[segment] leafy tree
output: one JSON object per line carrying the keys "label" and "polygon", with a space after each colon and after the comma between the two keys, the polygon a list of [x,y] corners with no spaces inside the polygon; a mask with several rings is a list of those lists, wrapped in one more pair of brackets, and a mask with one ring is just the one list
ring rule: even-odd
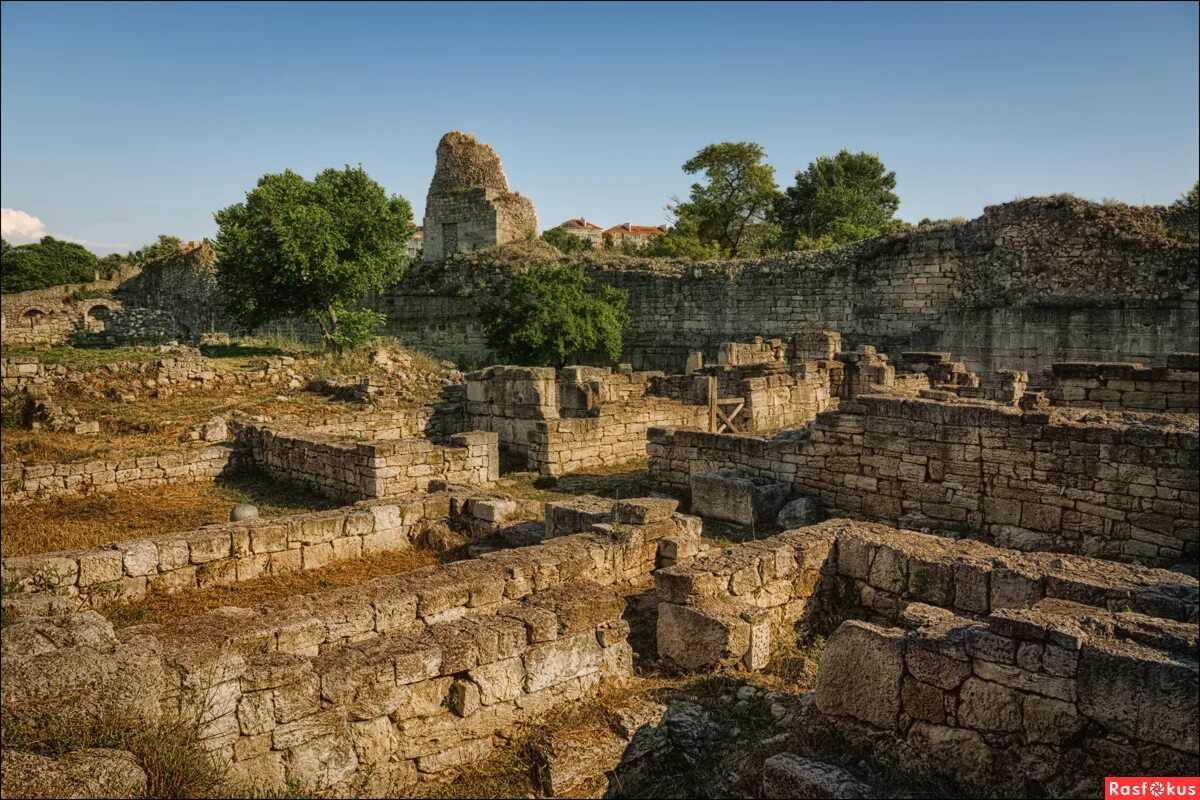
{"label": "leafy tree", "polygon": [[505,359],[524,365],[547,365],[560,367],[579,357],[601,355],[616,361],[621,352],[623,331],[629,319],[625,309],[628,293],[610,286],[591,287],[591,280],[583,271],[573,267],[550,264],[535,264],[525,273],[513,279],[481,304],[480,315],[487,343]]}
{"label": "leafy tree", "polygon": [[97,265],[97,257],[80,244],[59,240],[46,235],[37,243],[13,246],[6,242],[0,255],[0,293],[18,292],[64,284],[89,282],[94,279]]}
{"label": "leafy tree", "polygon": [[541,239],[550,244],[565,254],[592,250],[593,246],[590,240],[575,235],[560,227],[556,227],[544,231],[541,235]]}
{"label": "leafy tree", "polygon": [[[319,326],[327,347],[338,351],[348,344],[347,334],[339,329],[347,317],[370,291],[379,291],[400,277],[405,264],[405,247],[413,232],[411,205],[401,197],[388,194],[359,167],[341,170],[327,169],[310,181],[292,171],[264,175],[241,202],[214,213],[218,228],[215,247],[218,258],[218,283],[231,316],[248,329],[285,317],[307,317]],[[353,323],[361,328],[362,316]]]}
{"label": "leafy tree", "polygon": [[1173,208],[1192,210],[1193,211],[1200,209],[1200,180],[1198,180],[1191,189],[1181,195],[1172,205]]}
{"label": "leafy tree", "polygon": [[804,246],[803,239],[818,240],[826,237],[835,244],[842,244],[877,235],[888,230],[899,204],[899,198],[894,192],[896,181],[895,173],[887,170],[878,155],[862,152],[854,153],[844,149],[834,156],[822,156],[810,163],[806,170],[797,173],[795,185],[786,189],[776,206],[784,247]]}
{"label": "leafy tree", "polygon": [[762,146],[751,142],[724,142],[705,147],[681,167],[688,174],[703,173],[707,182],[692,184],[688,201],[669,206],[676,216],[676,226],[681,233],[703,242],[715,242],[724,254],[733,257],[761,248],[769,238],[769,216],[779,194],[774,178],[774,169],[763,161],[765,154]]}
{"label": "leafy tree", "polygon": [[693,236],[679,234],[673,231],[667,235],[655,237],[644,245],[639,246],[633,254],[650,257],[678,259],[689,261],[700,261],[720,258],[720,248],[714,243],[706,243]]}

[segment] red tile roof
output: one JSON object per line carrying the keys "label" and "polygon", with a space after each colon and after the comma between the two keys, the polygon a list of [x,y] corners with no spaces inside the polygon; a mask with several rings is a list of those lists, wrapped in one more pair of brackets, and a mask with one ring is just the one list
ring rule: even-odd
{"label": "red tile roof", "polygon": [[583,218],[574,218],[563,223],[558,227],[570,227],[588,230],[600,231],[604,229],[599,226],[592,223]]}

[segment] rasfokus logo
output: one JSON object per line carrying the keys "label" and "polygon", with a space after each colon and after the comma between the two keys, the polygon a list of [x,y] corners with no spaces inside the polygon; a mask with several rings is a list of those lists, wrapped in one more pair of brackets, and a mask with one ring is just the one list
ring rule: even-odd
{"label": "rasfokus logo", "polygon": [[1200,777],[1108,777],[1104,778],[1105,800],[1116,798],[1200,798]]}

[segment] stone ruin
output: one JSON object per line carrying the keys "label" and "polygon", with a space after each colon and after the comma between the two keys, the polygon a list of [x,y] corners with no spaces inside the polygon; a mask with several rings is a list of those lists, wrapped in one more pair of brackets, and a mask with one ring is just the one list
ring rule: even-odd
{"label": "stone ruin", "polygon": [[[978,374],[946,352],[906,351],[894,360],[869,344],[848,348],[834,331],[800,331],[786,336],[721,344],[715,365],[696,358],[684,374],[587,367],[544,369],[497,366],[474,372],[425,409],[377,409],[303,424],[285,419],[235,422],[228,440],[182,455],[90,464],[5,466],[5,503],[198,479],[253,466],[282,482],[303,483],[348,505],[327,511],[230,522],[78,551],[5,558],[0,699],[6,719],[33,724],[49,711],[75,722],[114,707],[146,727],[180,719],[196,728],[202,747],[239,786],[265,791],[416,793],[483,760],[518,727],[651,670],[753,678],[802,634],[826,637],[809,692],[739,687],[734,704],[748,715],[758,702],[776,731],[753,752],[760,796],[871,796],[894,790],[878,764],[902,763],[910,780],[982,795],[1089,796],[1105,774],[1196,774],[1198,765],[1200,490],[1200,360],[1176,353],[1163,365],[1061,363],[1034,377],[1015,369]],[[650,794],[664,769],[692,769],[746,738],[697,704],[640,699],[637,711],[615,711],[603,736],[576,740],[561,731],[541,758],[545,793],[572,797],[585,778],[608,774],[610,797]],[[114,628],[100,613],[116,598],[205,591],[422,546],[439,525],[462,541],[469,558],[243,608],[225,607],[174,623]],[[499,485],[501,449],[546,477],[649,460],[648,478],[660,496],[616,500],[589,496],[547,502],[540,520]],[[6,750],[4,772],[24,776],[57,767]],[[22,363],[7,366],[11,386],[61,379]],[[711,539],[713,523],[748,532],[740,544]],[[105,764],[61,764],[85,785]]]}
{"label": "stone ruin", "polygon": [[444,135],[438,145],[436,167],[427,195],[424,222],[423,261],[438,261],[461,251],[470,251],[538,237],[537,216],[532,200],[511,191],[499,157],[493,149],[468,134],[453,131]]}

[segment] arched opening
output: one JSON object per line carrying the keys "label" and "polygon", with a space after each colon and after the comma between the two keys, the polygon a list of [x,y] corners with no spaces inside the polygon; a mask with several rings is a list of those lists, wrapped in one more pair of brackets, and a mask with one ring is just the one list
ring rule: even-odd
{"label": "arched opening", "polygon": [[36,327],[42,320],[45,315],[43,311],[37,308],[30,308],[23,313],[21,319],[32,329]]}
{"label": "arched opening", "polygon": [[104,331],[111,316],[111,309],[105,305],[97,304],[86,311],[84,315],[84,321],[86,329],[91,332],[100,332]]}

